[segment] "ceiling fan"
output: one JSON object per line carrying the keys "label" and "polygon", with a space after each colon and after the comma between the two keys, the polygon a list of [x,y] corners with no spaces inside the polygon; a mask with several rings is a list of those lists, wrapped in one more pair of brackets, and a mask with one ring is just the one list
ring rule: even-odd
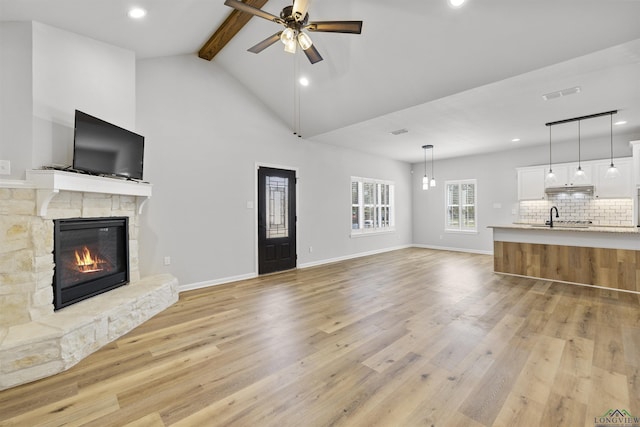
{"label": "ceiling fan", "polygon": [[283,25],[285,29],[276,33],[247,50],[253,53],[258,53],[280,40],[284,43],[286,52],[295,53],[298,44],[302,48],[309,61],[313,64],[323,59],[313,44],[310,37],[304,30],[312,32],[327,32],[361,34],[362,21],[323,21],[309,22],[308,10],[311,0],[294,0],[293,5],[287,6],[280,12],[280,17],[276,16],[238,0],[225,0],[225,5],[233,8],[262,18]]}

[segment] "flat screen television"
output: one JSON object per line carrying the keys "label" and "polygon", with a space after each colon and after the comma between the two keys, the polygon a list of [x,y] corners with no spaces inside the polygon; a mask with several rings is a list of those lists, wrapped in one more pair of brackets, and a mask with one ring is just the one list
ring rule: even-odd
{"label": "flat screen television", "polygon": [[74,145],[73,156],[73,169],[99,175],[122,177],[139,180],[143,179],[144,136],[135,133],[80,111],[76,110],[75,115]]}

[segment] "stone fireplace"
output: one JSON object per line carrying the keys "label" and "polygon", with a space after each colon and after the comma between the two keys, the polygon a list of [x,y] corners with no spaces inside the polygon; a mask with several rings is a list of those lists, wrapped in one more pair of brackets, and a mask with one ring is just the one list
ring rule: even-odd
{"label": "stone fireplace", "polygon": [[[138,267],[138,240],[140,213],[145,202],[151,195],[151,185],[59,171],[38,170],[27,172],[27,181],[0,181],[0,306],[0,390],[39,379],[66,370],[88,355],[134,328],[177,301],[177,279],[167,274],[140,278]],[[60,274],[54,263],[54,231],[56,227],[77,226],[77,219],[106,220],[109,225],[116,217],[125,226],[128,271],[126,279],[120,274],[116,280],[118,286],[108,285],[109,291],[104,293],[89,291],[89,299],[70,297],[74,304],[63,302],[54,308],[54,274]],[[103,224],[95,233],[111,226]]]}

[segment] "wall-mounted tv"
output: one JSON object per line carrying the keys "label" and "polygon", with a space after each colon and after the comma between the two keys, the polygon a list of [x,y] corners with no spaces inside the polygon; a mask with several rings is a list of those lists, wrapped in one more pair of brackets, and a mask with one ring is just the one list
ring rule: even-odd
{"label": "wall-mounted tv", "polygon": [[85,113],[77,110],[75,114],[74,149],[73,154],[73,168],[77,170],[95,174],[130,178],[142,181],[143,174],[144,137],[140,135]]}

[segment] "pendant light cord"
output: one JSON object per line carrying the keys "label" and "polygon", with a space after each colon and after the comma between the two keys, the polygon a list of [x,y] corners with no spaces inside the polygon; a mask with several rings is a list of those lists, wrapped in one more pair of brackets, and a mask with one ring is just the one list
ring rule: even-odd
{"label": "pendant light cord", "polygon": [[614,167],[613,158],[613,122],[612,120],[613,114],[610,114],[610,150],[611,160],[610,167],[612,168]]}
{"label": "pendant light cord", "polygon": [[434,149],[432,145],[431,149],[431,153],[432,175],[431,179],[434,180]]}
{"label": "pendant light cord", "polygon": [[552,137],[551,130],[552,126],[549,126],[549,164],[550,168],[549,169],[549,173],[552,173],[552,149],[551,145]]}
{"label": "pendant light cord", "polygon": [[581,133],[580,128],[581,122],[582,121],[578,120],[578,133],[579,151],[579,163],[578,170],[581,170]]}
{"label": "pendant light cord", "polygon": [[300,101],[299,78],[299,63],[298,56],[299,56],[296,52],[293,56],[293,122],[293,134],[301,138],[300,129]]}
{"label": "pendant light cord", "polygon": [[297,64],[296,59],[294,54],[293,56],[293,77],[292,81],[293,85],[292,92],[293,96],[292,97],[292,111],[292,120],[293,134],[296,135],[297,133],[297,98],[296,94],[297,90],[296,84],[297,74]]}
{"label": "pendant light cord", "polygon": [[426,179],[427,175],[427,150],[426,146],[423,147],[424,151],[424,176]]}

